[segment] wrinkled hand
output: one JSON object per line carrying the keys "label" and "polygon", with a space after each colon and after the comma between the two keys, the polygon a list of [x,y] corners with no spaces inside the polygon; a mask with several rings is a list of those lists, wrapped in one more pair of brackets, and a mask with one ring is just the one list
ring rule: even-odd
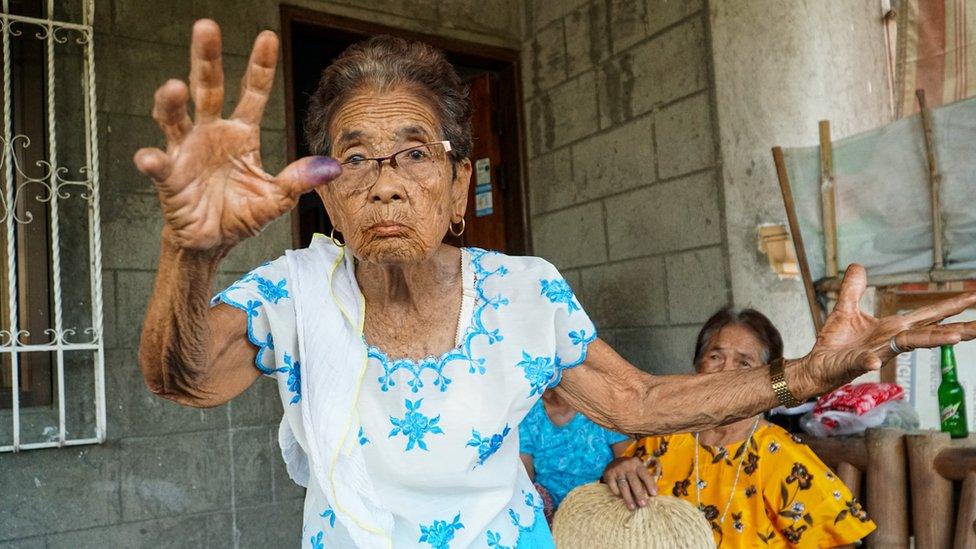
{"label": "wrinkled hand", "polygon": [[976,293],[961,295],[913,311],[907,314],[876,318],[860,310],[859,303],[867,282],[865,268],[853,263],[846,271],[836,306],[827,319],[814,347],[805,359],[811,368],[817,392],[825,392],[845,383],[866,372],[879,369],[883,363],[896,355],[889,344],[893,337],[898,348],[904,352],[920,348],[931,348],[976,338],[976,322],[939,324],[944,319],[955,315],[976,304]]}
{"label": "wrinkled hand", "polygon": [[615,459],[608,464],[604,471],[602,479],[614,494],[623,498],[628,508],[633,512],[638,506],[645,507],[649,497],[657,495],[657,489],[655,480],[641,459],[634,457],[621,457]]}
{"label": "wrinkled hand", "polygon": [[[163,210],[166,227],[163,232],[179,247],[201,250],[228,248],[244,238],[255,235],[266,225],[292,208],[301,194],[336,177],[341,171],[336,161],[326,157],[306,157],[291,164],[275,177],[262,170],[260,151],[260,124],[273,82],[278,53],[278,39],[272,31],[262,32],[256,39],[242,83],[238,104],[229,119],[221,118],[224,92],[220,29],[214,21],[200,20],[193,27],[189,87],[181,80],[169,80],[156,91],[153,116],[166,137],[166,152],[156,148],[142,148],[133,157],[138,169],[154,181]],[[195,106],[195,120],[190,119],[187,108],[191,95]]]}

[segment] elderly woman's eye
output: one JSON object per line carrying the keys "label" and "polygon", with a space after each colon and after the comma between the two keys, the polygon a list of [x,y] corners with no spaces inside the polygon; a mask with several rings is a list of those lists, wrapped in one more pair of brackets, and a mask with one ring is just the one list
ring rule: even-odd
{"label": "elderly woman's eye", "polygon": [[347,166],[355,168],[365,164],[366,162],[366,157],[360,154],[353,154],[345,158],[342,163]]}
{"label": "elderly woman's eye", "polygon": [[419,162],[428,159],[430,156],[426,148],[418,148],[407,151],[407,158],[411,161],[415,162]]}

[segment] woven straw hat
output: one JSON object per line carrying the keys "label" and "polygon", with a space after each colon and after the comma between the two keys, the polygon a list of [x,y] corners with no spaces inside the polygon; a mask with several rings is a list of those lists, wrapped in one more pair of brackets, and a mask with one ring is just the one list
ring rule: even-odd
{"label": "woven straw hat", "polygon": [[578,487],[569,493],[558,508],[553,523],[554,538],[558,549],[594,549],[598,548],[617,549],[687,549],[714,548],[714,542],[710,527],[703,515],[691,504],[683,500],[668,496],[658,496],[649,498],[647,506],[631,512],[620,497],[614,495],[606,485],[596,482]]}

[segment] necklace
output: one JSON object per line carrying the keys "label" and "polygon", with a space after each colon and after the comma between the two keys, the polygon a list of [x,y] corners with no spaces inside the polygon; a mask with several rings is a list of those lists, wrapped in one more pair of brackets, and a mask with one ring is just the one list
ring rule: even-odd
{"label": "necklace", "polygon": [[[733,499],[744,461],[748,452],[748,447],[759,424],[760,418],[757,417],[745,442],[745,447],[740,458],[730,493],[718,523],[723,525]],[[703,509],[701,501],[701,484],[699,470],[699,432],[695,432],[694,436],[695,442],[694,468],[695,478],[696,497],[699,510]]]}

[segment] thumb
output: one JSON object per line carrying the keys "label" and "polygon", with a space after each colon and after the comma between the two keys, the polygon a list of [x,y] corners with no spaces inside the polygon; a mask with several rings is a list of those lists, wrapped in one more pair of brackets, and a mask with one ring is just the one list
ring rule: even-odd
{"label": "thumb", "polygon": [[286,167],[275,177],[274,182],[291,196],[295,198],[338,177],[342,171],[340,164],[334,158],[323,156],[309,156],[297,160]]}

